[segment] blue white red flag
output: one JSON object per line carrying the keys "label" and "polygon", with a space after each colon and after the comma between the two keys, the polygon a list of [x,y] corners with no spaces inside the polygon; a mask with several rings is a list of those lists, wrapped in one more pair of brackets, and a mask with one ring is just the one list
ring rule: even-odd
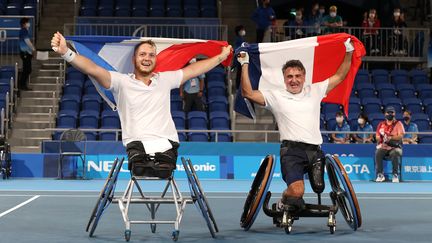
{"label": "blue white red flag", "polygon": [[[245,51],[249,53],[249,74],[253,90],[285,89],[282,67],[287,61],[293,59],[300,60],[306,68],[306,84],[323,81],[336,73],[345,56],[345,49],[344,42],[350,37],[355,47],[350,70],[343,82],[330,92],[323,100],[323,102],[334,103],[343,105],[345,114],[348,114],[348,108],[349,100],[355,76],[361,64],[361,59],[365,54],[365,50],[363,44],[355,37],[345,33],[341,33],[300,39],[282,42],[272,43],[246,44],[236,50],[236,52]],[[241,96],[241,90],[239,89],[236,96],[235,110],[240,113],[250,118],[254,118],[254,106]]]}

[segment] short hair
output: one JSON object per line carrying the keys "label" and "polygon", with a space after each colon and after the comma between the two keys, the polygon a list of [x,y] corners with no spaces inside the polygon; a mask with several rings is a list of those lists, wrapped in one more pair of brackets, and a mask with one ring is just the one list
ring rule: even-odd
{"label": "short hair", "polygon": [[305,68],[301,61],[299,60],[290,60],[288,61],[283,65],[282,69],[282,73],[284,73],[287,68],[298,68],[299,70],[304,72],[305,74]]}
{"label": "short hair", "polygon": [[137,50],[138,50],[141,45],[146,44],[147,44],[155,48],[156,51],[156,46],[155,42],[150,39],[148,40],[142,41],[139,43],[135,45],[134,50],[134,55],[135,55]]}
{"label": "short hair", "polygon": [[329,10],[337,11],[337,7],[334,5],[333,5],[329,7]]}
{"label": "short hair", "polygon": [[343,118],[344,114],[342,111],[337,111],[336,114],[336,116],[342,116]]}
{"label": "short hair", "polygon": [[406,109],[404,112],[405,114],[405,112],[409,114],[411,117],[412,113],[410,110]]}
{"label": "short hair", "polygon": [[239,25],[235,27],[235,34],[238,35],[240,30],[244,29],[244,26],[243,25]]}
{"label": "short hair", "polygon": [[369,121],[367,114],[363,112],[361,112],[358,116],[358,118],[363,118],[365,121],[365,123],[368,123]]}
{"label": "short hair", "polygon": [[23,25],[29,22],[30,21],[29,18],[25,17],[24,17],[20,19],[20,25]]}

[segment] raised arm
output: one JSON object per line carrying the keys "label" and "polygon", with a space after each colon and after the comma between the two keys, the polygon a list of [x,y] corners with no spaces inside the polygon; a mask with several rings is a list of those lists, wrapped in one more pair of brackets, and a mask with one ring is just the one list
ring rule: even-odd
{"label": "raised arm", "polygon": [[342,82],[345,78],[350,69],[351,65],[352,53],[353,55],[354,48],[351,42],[349,37],[344,43],[346,48],[346,53],[343,61],[334,75],[329,78],[329,83],[326,92],[327,93],[329,92]]}
{"label": "raised arm", "polygon": [[91,76],[103,87],[108,89],[111,84],[111,76],[109,72],[105,69],[99,66],[89,59],[81,55],[75,53],[67,47],[66,41],[62,34],[58,32],[56,32],[53,37],[51,41],[51,45],[54,51],[59,54],[74,67],[83,73]]}
{"label": "raised arm", "polygon": [[232,49],[231,45],[227,45],[229,46],[222,47],[221,53],[211,58],[210,58],[196,62],[186,66],[186,67],[182,69],[183,71],[183,79],[181,83],[182,84],[188,80],[192,78],[197,77],[202,74],[207,72],[215,67],[225,60],[229,55],[232,51]]}
{"label": "raised arm", "polygon": [[265,104],[265,100],[263,95],[260,91],[256,90],[253,90],[251,84],[248,71],[249,62],[249,58],[248,53],[242,51],[237,59],[241,65],[242,69],[241,70],[241,92],[243,97],[257,104],[264,106]]}

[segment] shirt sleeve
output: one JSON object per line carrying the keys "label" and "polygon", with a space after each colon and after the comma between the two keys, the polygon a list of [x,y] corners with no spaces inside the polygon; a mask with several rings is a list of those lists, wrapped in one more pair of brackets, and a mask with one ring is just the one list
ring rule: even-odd
{"label": "shirt sleeve", "polygon": [[183,70],[179,69],[180,70],[173,71],[169,71],[160,73],[161,77],[160,78],[160,82],[166,87],[170,90],[172,89],[179,88],[182,80],[183,78]]}
{"label": "shirt sleeve", "polygon": [[317,88],[318,92],[319,95],[321,99],[325,97],[329,82],[329,79],[326,79],[326,80],[312,84],[313,86]]}
{"label": "shirt sleeve", "polygon": [[120,84],[120,80],[122,79],[122,74],[118,72],[113,71],[109,71],[111,77],[109,90],[114,92],[118,92]]}
{"label": "shirt sleeve", "polygon": [[273,108],[276,104],[277,103],[273,92],[269,90],[262,90],[259,92],[261,92],[264,98],[265,102],[265,104],[264,108],[269,109],[267,110],[272,110],[272,106]]}
{"label": "shirt sleeve", "polygon": [[398,134],[403,135],[405,134],[405,130],[404,127],[400,121],[398,121],[396,125],[397,133]]}

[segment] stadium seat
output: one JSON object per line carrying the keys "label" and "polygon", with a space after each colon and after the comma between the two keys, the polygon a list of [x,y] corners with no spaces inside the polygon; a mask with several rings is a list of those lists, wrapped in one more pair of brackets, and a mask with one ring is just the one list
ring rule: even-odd
{"label": "stadium seat", "polygon": [[4,83],[0,83],[0,92],[1,94],[5,94],[7,93],[11,94],[10,83],[9,84],[8,80],[3,80],[6,82]]}
{"label": "stadium seat", "polygon": [[78,113],[80,108],[81,98],[80,96],[71,94],[69,95],[63,95],[60,101],[60,110],[70,110],[76,112],[74,113]]}
{"label": "stadium seat", "polygon": [[182,111],[183,109],[183,101],[181,97],[179,96],[171,96],[171,102],[170,100],[171,106],[171,111]]}
{"label": "stadium seat", "polygon": [[412,83],[416,86],[417,84],[428,83],[429,83],[429,80],[426,72],[422,70],[416,69],[412,69],[409,73],[409,75],[411,78]]}
{"label": "stadium seat", "polygon": [[375,131],[376,131],[378,124],[382,121],[384,121],[384,114],[380,112],[378,113],[369,113],[368,116],[369,121],[372,126],[374,130]]}
{"label": "stadium seat", "polygon": [[63,88],[63,95],[76,95],[81,97],[82,93],[82,89],[83,85],[82,83],[65,83],[64,87]]}
{"label": "stadium seat", "polygon": [[381,99],[394,98],[396,97],[396,90],[394,85],[390,83],[379,83],[375,85],[378,95]]}
{"label": "stadium seat", "polygon": [[369,71],[365,69],[359,69],[356,75],[355,80],[355,84],[360,83],[369,83],[370,81],[369,75]]}
{"label": "stadium seat", "polygon": [[201,17],[203,17],[212,18],[217,17],[217,9],[216,2],[213,0],[201,0],[200,3],[201,1],[200,7],[201,5]]}
{"label": "stadium seat", "polygon": [[226,97],[222,96],[216,96],[209,99],[208,106],[208,108],[209,112],[220,111],[228,111],[228,102]]}
{"label": "stadium seat", "polygon": [[87,94],[82,97],[82,103],[81,101],[82,106],[82,110],[93,110],[99,112],[100,112],[100,108],[102,100],[100,95],[91,94]]}
{"label": "stadium seat", "polygon": [[112,17],[114,15],[114,11],[113,6],[102,5],[101,7],[101,4],[98,8],[98,16],[103,17]]}
{"label": "stadium seat", "polygon": [[68,110],[61,110],[58,115],[57,120],[57,127],[68,128],[76,128],[77,126],[77,118],[78,114],[76,111]]}
{"label": "stadium seat", "polygon": [[177,129],[185,129],[186,127],[186,119],[185,112],[181,111],[171,111],[171,114],[174,122]]}
{"label": "stadium seat", "polygon": [[[418,135],[419,141],[419,143],[424,144],[432,144],[432,135],[420,134]],[[427,132],[432,133],[432,130],[425,130],[422,132]]]}
{"label": "stadium seat", "polygon": [[326,103],[322,103],[322,112],[325,114],[333,114],[334,117],[336,113],[336,112],[341,111],[342,107],[342,106],[338,104]]}
{"label": "stadium seat", "polygon": [[355,97],[350,97],[349,104],[349,108],[348,106],[349,112],[350,113],[358,113],[360,112],[362,107],[361,106],[361,102],[359,98]]}
{"label": "stadium seat", "polygon": [[178,133],[179,141],[187,141],[187,137],[186,133],[182,132],[180,132]]}
{"label": "stadium seat", "polygon": [[79,115],[79,127],[82,128],[98,128],[99,126],[99,112],[94,110],[82,110]]}
{"label": "stadium seat", "polygon": [[189,141],[196,142],[208,142],[209,138],[208,137],[208,133],[198,133],[194,132],[196,133],[189,133],[188,135]]}
{"label": "stadium seat", "polygon": [[209,82],[207,85],[207,92],[209,96],[210,99],[210,97],[219,96],[226,96],[226,88],[224,83],[218,82]]}
{"label": "stadium seat", "polygon": [[395,69],[391,71],[391,75],[392,83],[397,84],[406,83],[410,83],[409,74],[408,76],[408,71],[407,71],[403,69]]}
{"label": "stadium seat", "polygon": [[86,80],[84,84],[84,92],[85,96],[87,94],[98,95],[98,94],[97,90],[95,86],[90,80]]}
{"label": "stadium seat", "polygon": [[428,114],[429,117],[432,118],[432,98],[427,98],[422,101],[422,103],[424,107],[425,113]]}
{"label": "stadium seat", "polygon": [[379,83],[387,83],[389,79],[388,80],[389,76],[388,71],[384,69],[374,69],[371,71],[372,81],[372,82],[376,84]]}
{"label": "stadium seat", "polygon": [[165,15],[165,10],[164,1],[156,0],[152,0],[150,1],[149,10],[149,17],[164,17]]}
{"label": "stadium seat", "polygon": [[23,7],[22,10],[22,14],[25,15],[33,16],[37,16],[37,8],[35,4],[30,3],[26,3]]}
{"label": "stadium seat", "polygon": [[119,17],[130,17],[131,15],[131,11],[130,6],[121,5],[117,5],[115,8],[114,16]]}
{"label": "stadium seat", "polygon": [[325,129],[329,131],[333,131],[335,130],[336,122],[335,115],[332,116],[334,117],[329,116],[328,118],[326,115],[326,128],[328,129]]}
{"label": "stadium seat", "polygon": [[132,12],[131,16],[134,17],[147,17],[149,14],[149,10],[147,6],[139,5],[135,6],[132,7]]}
{"label": "stadium seat", "polygon": [[181,0],[167,0],[166,3],[166,13],[167,17],[182,17],[182,5]]}
{"label": "stadium seat", "polygon": [[368,98],[376,97],[376,94],[374,85],[370,83],[358,83],[356,87],[357,93],[360,98],[365,98],[370,97]]}
{"label": "stadium seat", "polygon": [[183,13],[184,17],[189,18],[199,17],[200,15],[200,11],[197,5],[184,5],[183,9]]}
{"label": "stadium seat", "polygon": [[396,85],[396,89],[398,94],[398,97],[402,99],[412,98],[416,98],[416,92],[414,86],[411,84],[398,84],[400,85]]}
{"label": "stadium seat", "polygon": [[[100,132],[99,135],[99,140],[106,141],[116,141],[117,139],[116,133],[114,132]],[[103,127],[102,127],[100,128],[105,128]],[[107,129],[109,129],[108,127]]]}
{"label": "stadium seat", "polygon": [[6,15],[21,15],[22,5],[18,3],[9,3],[6,7]]}
{"label": "stadium seat", "polygon": [[407,99],[403,99],[403,103],[405,107],[405,110],[409,110],[413,113],[423,113],[423,108],[421,100],[416,98],[409,98]]}
{"label": "stadium seat", "polygon": [[402,100],[398,98],[385,98],[387,99],[382,99],[382,103],[384,107],[391,106],[395,107],[396,113],[401,113],[403,111],[403,107]]}
{"label": "stadium seat", "polygon": [[16,78],[15,77],[15,68],[12,66],[3,66],[1,67],[0,68],[0,79],[10,79],[12,77]]}
{"label": "stadium seat", "polygon": [[230,128],[230,120],[228,112],[218,111],[213,111],[215,112],[210,112],[209,116],[210,118],[210,128],[212,129],[229,130]]}
{"label": "stadium seat", "polygon": [[90,7],[96,8],[98,4],[98,0],[82,0],[81,2],[81,6]]}
{"label": "stadium seat", "polygon": [[412,113],[412,122],[416,123],[419,130],[420,131],[430,130],[431,128],[430,124],[430,120],[427,114],[421,113]]}
{"label": "stadium seat", "polygon": [[432,98],[432,85],[430,84],[418,84],[416,87],[416,89],[418,93],[420,99]]}
{"label": "stadium seat", "polygon": [[120,121],[117,111],[107,110],[103,110],[101,116],[101,127],[106,128],[121,128]]}
{"label": "stadium seat", "polygon": [[80,16],[89,17],[97,16],[97,11],[95,7],[93,7],[81,6],[80,11]]}
{"label": "stadium seat", "polygon": [[208,121],[206,113],[201,111],[192,111],[187,114],[188,127],[189,129],[202,130],[207,130],[208,128]]}
{"label": "stadium seat", "polygon": [[380,99],[376,98],[363,98],[362,101],[363,110],[368,114],[373,113],[380,113],[382,109],[382,104]]}
{"label": "stadium seat", "polygon": [[[231,142],[232,140],[232,135],[229,133],[218,133],[217,136],[217,142]],[[216,140],[216,133],[212,132],[214,133],[210,133],[210,141],[215,142]]]}

